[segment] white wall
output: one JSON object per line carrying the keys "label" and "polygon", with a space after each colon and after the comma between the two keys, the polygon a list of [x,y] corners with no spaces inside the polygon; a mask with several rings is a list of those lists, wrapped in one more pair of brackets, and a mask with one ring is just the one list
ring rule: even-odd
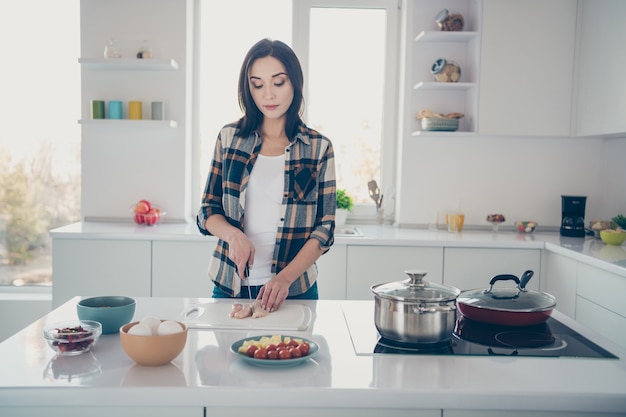
{"label": "white wall", "polygon": [[[182,67],[174,76],[159,74],[138,82],[127,73],[105,74],[83,70],[83,117],[89,116],[89,101],[97,97],[146,100],[161,99],[167,102],[171,118],[178,120],[179,128],[134,130],[83,127],[83,214],[87,217],[128,217],[128,206],[141,197],[158,202],[167,201],[168,219],[183,219],[190,216],[190,198],[191,142],[190,109],[191,23],[189,16],[192,0],[164,0],[81,0],[82,57],[99,57],[107,40],[114,35],[131,54],[142,39],[151,39],[157,56],[175,58]],[[506,137],[477,136],[441,139],[422,137],[402,138],[402,153],[398,158],[400,177],[396,188],[403,190],[396,202],[396,220],[399,225],[412,226],[429,224],[437,211],[457,207],[460,200],[469,225],[488,226],[484,219],[489,213],[504,213],[509,223],[518,220],[535,220],[542,226],[559,227],[562,194],[588,195],[586,219],[603,218],[626,212],[624,181],[626,177],[626,139]],[[163,91],[155,90],[154,85],[159,83],[158,77],[163,77]],[[532,113],[520,115],[532,123]]]}
{"label": "white wall", "polygon": [[462,209],[466,214],[466,224],[486,226],[485,215],[492,213],[504,213],[508,223],[518,220],[534,220],[544,226],[559,226],[561,218],[561,194],[587,195],[586,219],[607,218],[621,212],[626,212],[622,188],[626,175],[625,153],[626,139],[573,138],[493,137],[476,136],[451,139],[412,137],[405,139],[401,158],[402,168],[401,187],[403,191],[398,209],[398,223],[403,224],[427,224],[438,209],[456,208],[460,200]]}
{"label": "white wall", "polygon": [[154,58],[173,59],[180,65],[178,71],[130,71],[82,69],[82,119],[90,119],[90,100],[123,100],[126,112],[128,100],[143,100],[143,119],[150,119],[150,101],[164,101],[166,118],[177,122],[179,127],[82,126],[82,215],[86,218],[121,218],[131,220],[129,208],[137,200],[145,198],[158,205],[167,212],[166,221],[182,221],[190,216],[191,128],[190,124],[192,45],[191,0],[81,0],[81,58],[102,58],[105,46],[110,38],[115,38],[122,48],[123,58],[134,58],[143,40],[148,40],[153,50]]}

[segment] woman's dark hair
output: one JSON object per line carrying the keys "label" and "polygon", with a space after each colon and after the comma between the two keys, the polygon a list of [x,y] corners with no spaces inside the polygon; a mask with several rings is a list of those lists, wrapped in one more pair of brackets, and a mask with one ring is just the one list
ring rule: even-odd
{"label": "woman's dark hair", "polygon": [[239,74],[238,91],[239,105],[244,115],[239,121],[239,136],[246,137],[259,127],[263,119],[263,115],[256,105],[251,95],[248,77],[250,68],[257,59],[269,56],[273,57],[280,61],[285,68],[294,91],[293,101],[286,113],[286,120],[285,131],[288,138],[292,139],[298,132],[298,128],[302,124],[301,113],[303,106],[303,72],[299,61],[293,50],[286,44],[278,40],[262,39],[249,50],[244,60]]}

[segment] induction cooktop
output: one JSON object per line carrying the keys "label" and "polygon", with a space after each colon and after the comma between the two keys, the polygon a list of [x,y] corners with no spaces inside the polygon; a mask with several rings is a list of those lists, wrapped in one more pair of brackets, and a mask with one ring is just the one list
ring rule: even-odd
{"label": "induction cooktop", "polygon": [[374,310],[350,305],[342,305],[344,315],[356,355],[403,354],[434,355],[503,356],[530,357],[567,357],[617,359],[619,358],[553,317],[539,325],[523,327],[492,325],[470,320],[458,314],[454,331],[449,339],[436,344],[422,345],[398,342],[382,338],[374,326]]}

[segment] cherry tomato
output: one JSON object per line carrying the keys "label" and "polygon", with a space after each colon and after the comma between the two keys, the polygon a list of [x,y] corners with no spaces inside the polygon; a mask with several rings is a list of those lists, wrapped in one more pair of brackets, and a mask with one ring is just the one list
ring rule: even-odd
{"label": "cherry tomato", "polygon": [[278,342],[280,343],[276,344],[277,348],[285,348],[287,345],[283,342]]}
{"label": "cherry tomato", "polygon": [[269,344],[271,345],[268,345],[266,349],[267,349],[268,353],[270,351],[272,351],[277,349],[277,346],[274,344]]}
{"label": "cherry tomato", "polygon": [[254,357],[254,354],[257,349],[258,351],[258,347],[254,345],[250,345],[247,350],[246,352],[247,356],[252,357]]}
{"label": "cherry tomato", "polygon": [[283,360],[286,359],[291,359],[292,357],[292,356],[289,350],[283,349],[278,352],[279,356],[279,359]]}
{"label": "cherry tomato", "polygon": [[263,348],[258,348],[254,353],[254,358],[257,359],[267,359],[267,350]]}
{"label": "cherry tomato", "polygon": [[309,353],[310,349],[310,345],[306,342],[302,342],[298,347],[298,349],[302,352],[303,356],[307,355]]}
{"label": "cherry tomato", "polygon": [[298,342],[293,339],[291,339],[287,344],[287,346],[293,347],[297,347],[298,346]]}
{"label": "cherry tomato", "polygon": [[268,350],[267,355],[267,359],[274,360],[279,359],[279,354],[277,350],[275,349],[273,350]]}
{"label": "cherry tomato", "polygon": [[300,350],[296,347],[292,347],[289,349],[289,353],[290,353],[292,358],[299,358],[303,356],[301,350]]}

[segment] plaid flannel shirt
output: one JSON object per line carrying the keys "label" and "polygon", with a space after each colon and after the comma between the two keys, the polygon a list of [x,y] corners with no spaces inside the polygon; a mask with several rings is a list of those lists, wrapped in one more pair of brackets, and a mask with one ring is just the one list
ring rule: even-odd
{"label": "plaid flannel shirt", "polygon": [[[277,274],[295,257],[307,240],[313,238],[319,241],[320,247],[327,251],[334,242],[334,224],[336,204],[336,191],[334,153],[330,140],[314,130],[302,125],[299,132],[286,148],[284,191],[280,213],[281,223],[277,230],[271,275]],[[229,124],[222,128],[218,137],[200,209],[197,215],[197,226],[202,234],[211,235],[205,227],[206,218],[214,214],[222,214],[231,225],[243,230],[243,222],[246,192],[250,174],[261,148],[261,136],[256,132],[245,138],[237,136],[237,124]],[[228,244],[219,238],[209,269],[209,277],[223,290],[236,297],[241,292],[241,280],[232,261],[228,258]],[[317,265],[313,265],[291,285],[289,291],[290,296],[302,294],[312,286],[317,277]]]}

